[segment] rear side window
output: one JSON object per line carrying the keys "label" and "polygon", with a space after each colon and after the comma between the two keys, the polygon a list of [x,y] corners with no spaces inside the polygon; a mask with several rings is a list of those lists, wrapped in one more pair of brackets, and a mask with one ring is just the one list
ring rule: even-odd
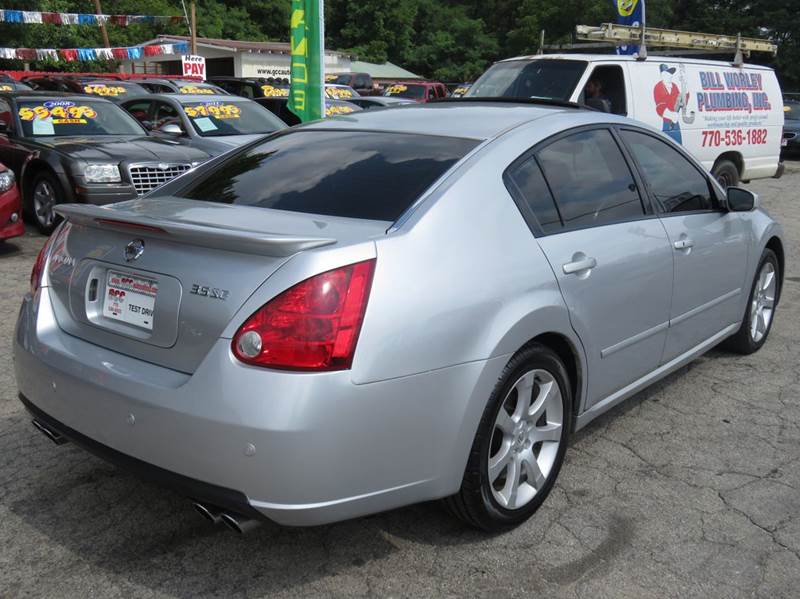
{"label": "rear side window", "polygon": [[562,228],[562,223],[557,208],[543,176],[540,168],[534,157],[530,157],[519,165],[512,165],[507,174],[506,182],[510,187],[513,195],[522,200],[524,212],[527,207],[544,233],[551,233],[556,232]]}
{"label": "rear side window", "polygon": [[377,220],[394,221],[442,175],[478,143],[474,140],[423,135],[353,131],[299,130],[272,138],[232,157],[184,189],[179,195],[192,199],[332,216]]}
{"label": "rear side window", "polygon": [[679,212],[713,210],[714,206],[708,181],[685,157],[667,143],[649,135],[630,130],[622,130],[621,135],[633,154],[652,193],[661,205],[665,212]]}
{"label": "rear side window", "polygon": [[631,172],[610,131],[601,129],[575,133],[551,143],[536,154],[556,202],[565,228],[578,228],[608,224],[638,218],[644,214],[643,204]]}

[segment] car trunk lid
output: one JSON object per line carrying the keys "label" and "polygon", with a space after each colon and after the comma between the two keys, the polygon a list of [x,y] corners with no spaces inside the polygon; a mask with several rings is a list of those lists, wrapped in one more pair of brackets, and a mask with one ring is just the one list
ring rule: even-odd
{"label": "car trunk lid", "polygon": [[241,206],[234,206],[174,198],[136,200],[107,207],[79,205],[58,206],[57,211],[69,221],[59,230],[51,251],[47,277],[58,325],[66,332],[90,342],[162,366],[189,373],[194,371],[239,308],[271,274],[298,252],[361,240],[384,233],[387,223],[336,218]]}

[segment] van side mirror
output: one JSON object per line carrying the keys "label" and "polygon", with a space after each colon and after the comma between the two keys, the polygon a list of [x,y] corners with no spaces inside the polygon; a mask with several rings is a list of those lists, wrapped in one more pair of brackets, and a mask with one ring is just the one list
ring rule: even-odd
{"label": "van side mirror", "polygon": [[728,187],[726,190],[726,195],[728,210],[736,212],[744,212],[751,211],[758,207],[758,196],[750,190],[738,187]]}

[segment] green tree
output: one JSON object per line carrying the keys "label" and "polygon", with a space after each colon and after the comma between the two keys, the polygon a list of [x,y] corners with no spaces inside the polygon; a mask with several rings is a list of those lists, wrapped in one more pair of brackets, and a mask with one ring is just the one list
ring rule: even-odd
{"label": "green tree", "polygon": [[413,71],[431,75],[437,79],[454,82],[474,79],[484,71],[487,65],[497,56],[499,45],[495,37],[488,33],[482,20],[470,17],[467,7],[444,4],[436,0],[421,0],[418,6],[414,29],[419,32],[405,55],[399,59]]}

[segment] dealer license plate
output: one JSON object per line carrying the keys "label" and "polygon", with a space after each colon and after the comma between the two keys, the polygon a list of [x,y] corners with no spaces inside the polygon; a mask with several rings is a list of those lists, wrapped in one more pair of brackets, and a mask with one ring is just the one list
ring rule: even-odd
{"label": "dealer license plate", "polygon": [[134,326],[149,330],[153,329],[155,301],[158,290],[157,281],[121,272],[108,270],[107,275],[107,281],[103,309],[104,316],[130,324]]}

